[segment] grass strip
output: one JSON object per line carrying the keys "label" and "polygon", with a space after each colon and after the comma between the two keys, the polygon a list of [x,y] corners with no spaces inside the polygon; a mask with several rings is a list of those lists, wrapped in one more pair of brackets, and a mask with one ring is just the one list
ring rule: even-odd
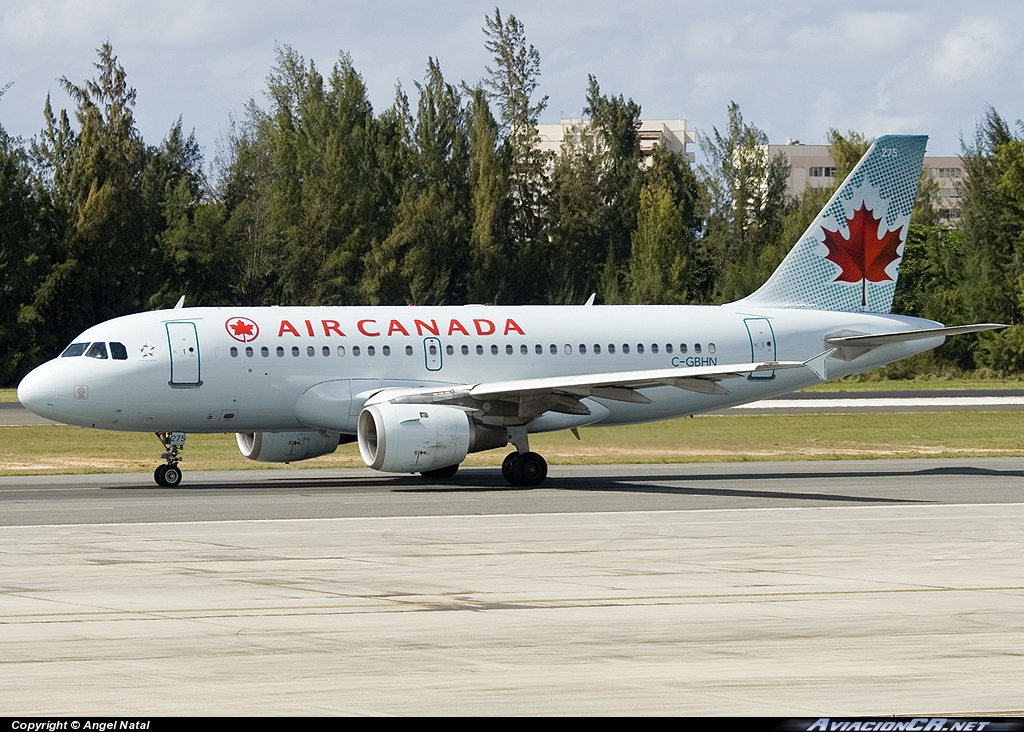
{"label": "grass strip", "polygon": [[[642,425],[581,429],[581,442],[565,431],[531,436],[531,448],[545,456],[551,465],[763,461],[908,457],[1024,456],[1024,436],[1020,429],[1020,413],[1013,411],[941,412],[701,416]],[[152,434],[111,432],[66,426],[0,427],[0,476],[56,473],[149,472],[159,463],[161,445]],[[183,464],[184,470],[259,469],[290,469],[364,466],[354,445],[345,445],[334,454],[286,466],[251,462],[239,454],[233,435],[188,435]],[[498,465],[508,449],[468,455],[465,465]]]}

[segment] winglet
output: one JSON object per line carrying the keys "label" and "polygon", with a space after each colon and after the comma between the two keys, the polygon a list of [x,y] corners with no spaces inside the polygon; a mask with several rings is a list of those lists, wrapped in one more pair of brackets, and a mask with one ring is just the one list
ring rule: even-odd
{"label": "winglet", "polygon": [[826,363],[827,359],[833,355],[837,349],[833,348],[823,352],[804,362],[803,365],[813,371],[821,381],[827,381],[827,372]]}

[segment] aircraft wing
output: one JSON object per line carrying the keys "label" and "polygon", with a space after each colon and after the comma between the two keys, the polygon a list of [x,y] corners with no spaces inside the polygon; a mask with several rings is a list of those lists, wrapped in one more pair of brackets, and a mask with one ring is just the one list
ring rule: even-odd
{"label": "aircraft wing", "polygon": [[589,410],[579,400],[590,397],[645,404],[651,401],[637,389],[661,386],[670,386],[706,394],[729,394],[727,390],[719,384],[720,380],[744,376],[751,373],[801,367],[806,365],[800,362],[769,362],[696,367],[659,369],[512,380],[460,385],[442,389],[387,389],[375,395],[366,404],[385,402],[431,404],[446,404],[477,409],[485,403],[491,404],[490,413],[496,413],[492,403],[501,403],[514,408],[508,416],[533,417],[551,411],[573,414],[588,414]]}

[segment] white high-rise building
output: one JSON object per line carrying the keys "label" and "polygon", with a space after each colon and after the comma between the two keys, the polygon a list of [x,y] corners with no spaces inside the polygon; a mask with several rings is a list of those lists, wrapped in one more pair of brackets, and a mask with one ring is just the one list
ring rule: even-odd
{"label": "white high-rise building", "polygon": [[[792,140],[783,145],[768,145],[769,154],[783,153],[791,165],[788,192],[791,196],[798,196],[807,186],[818,187],[832,187],[835,183],[835,164],[826,145],[806,145]],[[939,186],[937,207],[941,221],[947,225],[955,223],[960,217],[960,194],[959,185],[966,176],[960,157],[926,157],[924,159],[924,167]]]}
{"label": "white high-rise building", "polygon": [[[687,130],[685,118],[676,120],[641,120],[639,132],[641,149],[648,164],[652,158],[655,148],[661,146],[684,155],[689,162],[694,162],[695,156],[687,151],[687,144],[696,142],[695,133]],[[589,120],[578,118],[562,118],[558,124],[539,124],[540,150],[558,153],[567,132],[574,127],[583,127],[590,124]]]}

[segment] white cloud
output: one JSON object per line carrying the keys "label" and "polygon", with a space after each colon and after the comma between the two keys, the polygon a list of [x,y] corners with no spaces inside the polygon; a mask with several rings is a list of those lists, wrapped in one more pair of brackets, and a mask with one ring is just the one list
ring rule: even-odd
{"label": "white cloud", "polygon": [[976,83],[988,80],[1004,67],[1018,44],[1016,38],[1004,22],[995,18],[980,17],[966,20],[960,23],[943,37],[939,49],[931,59],[931,68],[946,81],[955,83],[964,82]]}

